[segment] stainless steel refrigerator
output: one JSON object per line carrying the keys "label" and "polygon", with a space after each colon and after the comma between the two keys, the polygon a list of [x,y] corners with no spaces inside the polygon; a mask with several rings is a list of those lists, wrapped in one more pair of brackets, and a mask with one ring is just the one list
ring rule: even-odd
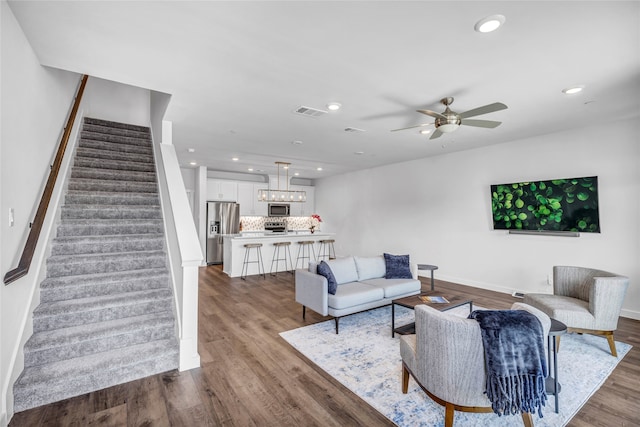
{"label": "stainless steel refrigerator", "polygon": [[223,260],[223,235],[231,234],[235,234],[239,232],[239,223],[240,219],[239,210],[239,204],[232,202],[207,202],[207,243],[206,250],[207,264],[222,264]]}

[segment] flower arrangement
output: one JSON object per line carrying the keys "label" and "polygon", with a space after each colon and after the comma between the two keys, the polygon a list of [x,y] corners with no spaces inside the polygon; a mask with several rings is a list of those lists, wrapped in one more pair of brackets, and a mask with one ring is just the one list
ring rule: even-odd
{"label": "flower arrangement", "polygon": [[317,214],[313,214],[310,218],[310,225],[311,223],[309,230],[310,228],[311,233],[314,233],[315,231],[319,226],[319,225],[322,221],[321,217]]}

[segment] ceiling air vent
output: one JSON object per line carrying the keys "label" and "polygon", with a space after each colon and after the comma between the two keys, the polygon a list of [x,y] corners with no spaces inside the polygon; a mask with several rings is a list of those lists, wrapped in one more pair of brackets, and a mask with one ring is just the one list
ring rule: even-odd
{"label": "ceiling air vent", "polygon": [[327,111],[316,109],[309,107],[303,106],[301,106],[295,109],[294,113],[309,117],[319,117],[328,113]]}
{"label": "ceiling air vent", "polygon": [[343,130],[346,132],[352,133],[365,132],[365,130],[357,128],[352,127],[348,127]]}

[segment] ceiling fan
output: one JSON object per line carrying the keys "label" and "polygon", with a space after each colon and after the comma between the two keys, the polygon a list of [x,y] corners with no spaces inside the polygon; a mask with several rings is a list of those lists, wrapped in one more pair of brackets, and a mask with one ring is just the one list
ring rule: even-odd
{"label": "ceiling fan", "polygon": [[427,126],[434,123],[436,129],[429,139],[434,139],[439,137],[444,133],[449,133],[455,131],[461,125],[489,128],[495,128],[502,123],[498,121],[482,120],[468,120],[468,118],[493,112],[503,110],[508,108],[505,104],[498,102],[472,109],[462,113],[457,113],[448,108],[454,101],[454,97],[445,97],[440,102],[446,107],[444,113],[439,113],[429,110],[424,109],[416,110],[418,112],[435,118],[435,122],[391,130],[397,131]]}

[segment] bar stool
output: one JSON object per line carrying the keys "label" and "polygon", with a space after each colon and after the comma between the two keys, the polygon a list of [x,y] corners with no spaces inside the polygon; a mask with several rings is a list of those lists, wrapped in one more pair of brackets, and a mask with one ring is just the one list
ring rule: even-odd
{"label": "bar stool", "polygon": [[[316,260],[316,255],[314,247],[314,241],[299,241],[298,244],[299,245],[298,250],[295,268],[297,269],[298,263],[299,261],[303,261],[301,267],[305,269],[304,263],[306,258],[308,263],[312,259]],[[311,250],[313,253],[313,258],[310,257]]]}
{"label": "bar stool", "polygon": [[[291,242],[277,242],[272,245],[275,247],[272,260],[270,274],[276,277],[278,270],[279,262],[284,260],[285,266],[285,270],[293,274],[293,270],[292,259],[290,249]],[[287,260],[292,269],[287,270]],[[275,262],[276,271],[274,275],[273,268]],[[281,248],[283,253],[280,253]]]}
{"label": "bar stool", "polygon": [[332,239],[319,240],[320,245],[317,260],[319,261],[324,259],[328,259],[328,260],[336,258],[334,244],[335,240]]}
{"label": "bar stool", "polygon": [[[261,251],[262,243],[251,243],[244,245],[245,249],[245,253],[243,265],[241,275],[241,279],[245,281],[248,271],[248,265],[254,263],[258,263],[258,274],[262,274],[263,278],[266,278],[266,275],[263,263]],[[255,249],[256,253],[256,261],[250,261],[250,255],[251,249]],[[259,272],[262,267],[262,273]]]}

